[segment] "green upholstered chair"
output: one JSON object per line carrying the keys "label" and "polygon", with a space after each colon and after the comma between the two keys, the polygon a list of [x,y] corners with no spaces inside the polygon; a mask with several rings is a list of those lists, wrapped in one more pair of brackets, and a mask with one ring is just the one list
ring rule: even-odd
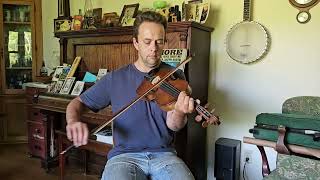
{"label": "green upholstered chair", "polygon": [[268,180],[319,180],[320,178],[320,161],[308,158],[306,158],[294,155],[290,155],[278,154],[277,161],[276,169],[272,171],[269,175],[264,177],[263,179]]}
{"label": "green upholstered chair", "polygon": [[[264,177],[264,179],[270,179],[283,180],[287,179],[294,180],[320,180],[320,162],[319,157],[317,158],[311,157],[313,158],[306,157],[302,154],[287,155],[278,153],[277,160],[276,169],[272,171],[269,175]],[[290,118],[296,116],[300,118],[303,117],[307,120],[310,116],[314,121],[320,120],[320,97],[308,96],[297,96],[299,97],[294,97],[286,100],[283,104],[282,108],[282,112],[284,116],[289,115]],[[318,150],[318,148],[320,145],[320,141],[318,141],[312,146]],[[314,126],[318,126],[317,122]]]}

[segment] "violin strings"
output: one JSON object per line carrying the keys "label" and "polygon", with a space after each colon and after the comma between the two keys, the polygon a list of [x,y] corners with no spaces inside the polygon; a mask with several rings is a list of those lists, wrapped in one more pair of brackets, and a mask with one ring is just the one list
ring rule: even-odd
{"label": "violin strings", "polygon": [[169,95],[174,96],[172,97],[177,97],[178,93],[177,95],[177,92],[167,87],[163,86],[162,89],[164,89],[167,93],[168,91]]}
{"label": "violin strings", "polygon": [[200,106],[195,107],[200,111],[208,118],[212,117],[211,116],[211,115],[206,109],[199,105]]}
{"label": "violin strings", "polygon": [[200,106],[199,107],[204,113],[205,114],[208,116],[210,116],[210,113],[206,110],[208,109],[203,108],[205,107]]}
{"label": "violin strings", "polygon": [[[181,91],[173,86],[169,83],[167,82],[163,82],[160,86],[161,88],[161,85],[163,89],[164,87],[172,96],[177,97],[179,96],[179,94]],[[210,118],[211,117],[211,113],[209,113],[209,111],[203,107],[199,105],[200,106],[196,106],[196,110],[197,109],[202,112],[206,117],[207,115],[207,118]]]}
{"label": "violin strings", "polygon": [[[160,85],[164,88],[168,91],[169,91],[169,93],[175,97],[179,97],[178,96],[181,91],[173,86],[169,83],[168,82],[164,82]],[[206,109],[203,107],[199,105],[195,107],[200,111],[204,113],[203,114],[209,118],[211,117],[211,113],[208,112],[207,109]]]}
{"label": "violin strings", "polygon": [[173,86],[169,83],[168,82],[164,82],[160,85],[167,90],[168,92],[169,90],[169,93],[173,96],[177,98],[179,94],[181,91]]}
{"label": "violin strings", "polygon": [[169,91],[173,91],[172,92],[175,97],[179,97],[178,96],[181,91],[178,89],[174,87],[174,86],[167,82],[164,82],[164,86],[169,89],[171,90]]}

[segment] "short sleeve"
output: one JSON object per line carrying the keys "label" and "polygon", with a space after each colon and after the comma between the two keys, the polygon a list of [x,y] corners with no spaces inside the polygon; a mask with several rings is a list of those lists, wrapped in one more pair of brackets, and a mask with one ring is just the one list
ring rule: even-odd
{"label": "short sleeve", "polygon": [[111,81],[112,77],[112,73],[110,73],[106,75],[101,79],[97,82],[91,87],[83,93],[80,96],[80,98],[85,105],[91,110],[95,112],[97,112],[102,109],[106,107],[111,103],[111,98],[110,100],[111,95],[111,93],[110,95],[112,85]]}

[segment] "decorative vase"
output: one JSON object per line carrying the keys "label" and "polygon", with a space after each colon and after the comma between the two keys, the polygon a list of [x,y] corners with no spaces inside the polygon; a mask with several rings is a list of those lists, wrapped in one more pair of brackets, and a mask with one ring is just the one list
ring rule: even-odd
{"label": "decorative vase", "polygon": [[90,0],[85,0],[84,11],[84,16],[87,17],[92,17],[93,15],[93,10],[92,1]]}
{"label": "decorative vase", "polygon": [[19,10],[19,18],[20,22],[24,22],[25,20],[25,12],[21,7]]}

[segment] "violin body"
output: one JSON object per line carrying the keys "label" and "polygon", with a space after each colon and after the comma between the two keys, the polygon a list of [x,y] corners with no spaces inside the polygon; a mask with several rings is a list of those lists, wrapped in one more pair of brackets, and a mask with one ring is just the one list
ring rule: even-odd
{"label": "violin body", "polygon": [[[187,81],[182,79],[178,79],[172,75],[168,77],[166,76],[172,71],[169,69],[155,69],[154,71],[150,72],[143,82],[141,84],[136,91],[139,97],[145,94],[144,99],[150,101],[155,101],[159,105],[162,110],[166,111],[170,111],[174,109],[175,103],[181,91],[185,91],[189,96],[191,92]],[[206,120],[202,122],[202,126],[207,128],[208,124],[207,121],[219,125],[220,123],[219,118],[213,115],[204,108],[200,104],[196,104],[195,110]],[[165,77],[167,77],[163,82],[159,84],[158,82]],[[153,87],[156,85],[157,84],[157,87]],[[146,94],[147,90],[149,92]]]}
{"label": "violin body", "polygon": [[[166,87],[163,83],[159,85],[159,86],[155,88],[145,96],[145,100],[151,101],[155,101],[160,107],[161,109],[165,111],[169,111],[174,109],[175,101],[176,103],[178,93],[182,91],[186,91],[187,93],[188,87],[188,82],[182,79],[177,79],[174,77],[170,77],[165,80]],[[141,84],[136,91],[139,96],[141,95],[152,87],[161,79],[170,72],[170,69],[160,69],[155,73],[151,73]]]}

